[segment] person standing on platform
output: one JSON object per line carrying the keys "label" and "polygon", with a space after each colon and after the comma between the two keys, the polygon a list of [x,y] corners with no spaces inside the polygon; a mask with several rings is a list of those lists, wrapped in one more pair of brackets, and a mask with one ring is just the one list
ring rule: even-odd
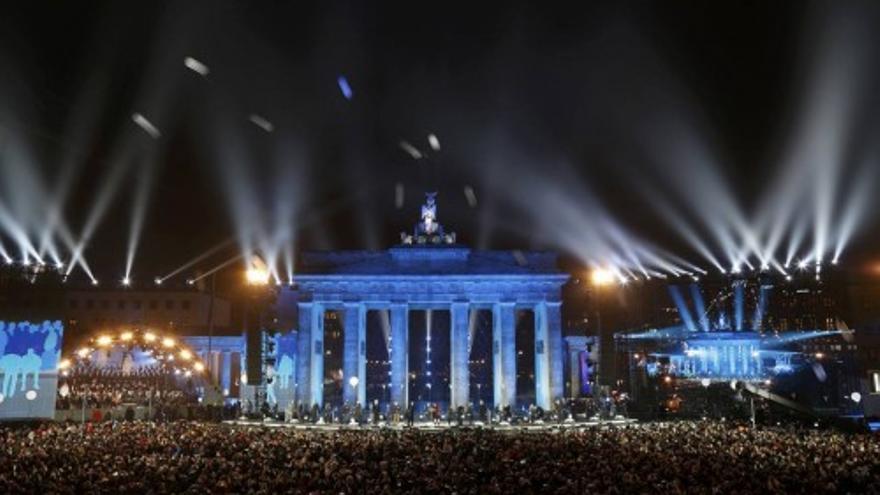
{"label": "person standing on platform", "polygon": [[409,406],[406,412],[406,414],[407,426],[411,428],[414,426],[415,409],[414,404],[413,402],[410,402]]}
{"label": "person standing on platform", "polygon": [[392,406],[391,413],[391,420],[393,424],[398,424],[401,420],[401,413],[399,404],[395,401]]}

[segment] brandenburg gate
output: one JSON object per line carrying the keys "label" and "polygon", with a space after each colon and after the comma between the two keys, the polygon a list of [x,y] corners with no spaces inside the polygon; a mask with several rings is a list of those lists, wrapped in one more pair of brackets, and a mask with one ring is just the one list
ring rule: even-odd
{"label": "brandenburg gate", "polygon": [[324,313],[330,310],[340,312],[343,322],[343,375],[355,385],[343,388],[343,400],[348,403],[366,403],[366,315],[369,310],[386,310],[390,316],[390,334],[387,339],[390,363],[390,400],[401,405],[409,404],[409,311],[414,310],[448,310],[450,314],[450,407],[470,406],[469,337],[469,319],[471,311],[492,310],[492,370],[495,406],[516,406],[516,310],[527,309],[534,313],[534,367],[536,404],[548,410],[556,399],[563,399],[563,340],[561,324],[561,286],[569,277],[556,268],[556,254],[540,252],[474,250],[455,244],[455,233],[445,233],[436,219],[436,205],[433,194],[429,194],[422,208],[422,219],[411,234],[401,233],[401,244],[386,251],[339,251],[304,253],[295,285],[280,296],[296,303],[298,312],[296,375],[296,399],[302,404],[323,404],[324,364]]}

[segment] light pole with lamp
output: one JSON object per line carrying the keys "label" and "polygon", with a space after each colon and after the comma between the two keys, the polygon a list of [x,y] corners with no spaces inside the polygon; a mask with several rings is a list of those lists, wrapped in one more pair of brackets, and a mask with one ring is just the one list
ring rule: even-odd
{"label": "light pole with lamp", "polygon": [[[262,293],[262,288],[267,287],[271,275],[264,261],[258,256],[254,256],[250,261],[250,266],[245,272],[245,278],[247,285],[253,288],[246,301],[253,301],[254,306],[257,306],[258,298]],[[260,410],[264,399],[263,392],[265,381],[265,376],[261,376],[261,380],[257,383],[254,383],[254,405],[257,410]],[[258,308],[257,325],[256,331],[260,332],[260,347],[261,361],[260,366],[262,367],[263,356],[262,355],[262,319],[263,313],[262,308]],[[244,313],[244,324],[245,332],[250,332],[248,321],[248,316],[250,308],[246,306]],[[257,350],[248,350],[248,352],[257,352]]]}
{"label": "light pole with lamp", "polygon": [[[600,343],[600,353],[612,351],[608,347],[606,341],[612,339],[604,339],[602,334],[601,309],[598,300],[599,291],[603,288],[612,284],[615,278],[614,273],[610,270],[602,268],[596,268],[590,274],[590,285],[593,289],[589,291],[591,295],[596,295],[594,305],[594,310],[596,318],[596,333]],[[601,363],[603,360],[600,354],[600,366],[597,367],[597,371],[594,376],[597,388],[601,387],[599,380],[600,374],[603,370]]]}

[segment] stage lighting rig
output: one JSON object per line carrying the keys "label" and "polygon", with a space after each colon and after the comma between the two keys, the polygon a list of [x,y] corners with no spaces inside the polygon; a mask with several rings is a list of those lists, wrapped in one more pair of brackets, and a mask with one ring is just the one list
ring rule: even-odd
{"label": "stage lighting rig", "polygon": [[258,256],[254,256],[251,261],[251,265],[246,272],[245,275],[246,280],[249,285],[258,286],[264,286],[268,284],[271,275],[264,261]]}
{"label": "stage lighting rig", "polygon": [[591,281],[593,285],[598,286],[604,286],[613,283],[614,279],[614,275],[611,270],[599,268],[592,270],[591,277]]}

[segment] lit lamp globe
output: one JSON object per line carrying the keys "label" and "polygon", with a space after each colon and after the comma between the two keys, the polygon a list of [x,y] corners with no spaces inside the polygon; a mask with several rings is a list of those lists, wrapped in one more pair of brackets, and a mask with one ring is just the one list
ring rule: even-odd
{"label": "lit lamp globe", "polygon": [[349,383],[352,388],[356,388],[358,386],[359,382],[359,378],[357,376],[353,376],[349,379]]}
{"label": "lit lamp globe", "polygon": [[34,390],[30,390],[26,392],[25,397],[27,400],[32,401],[36,399],[37,397],[37,392]]}
{"label": "lit lamp globe", "polygon": [[850,397],[854,402],[858,403],[861,401],[862,397],[859,391],[853,391]]}

